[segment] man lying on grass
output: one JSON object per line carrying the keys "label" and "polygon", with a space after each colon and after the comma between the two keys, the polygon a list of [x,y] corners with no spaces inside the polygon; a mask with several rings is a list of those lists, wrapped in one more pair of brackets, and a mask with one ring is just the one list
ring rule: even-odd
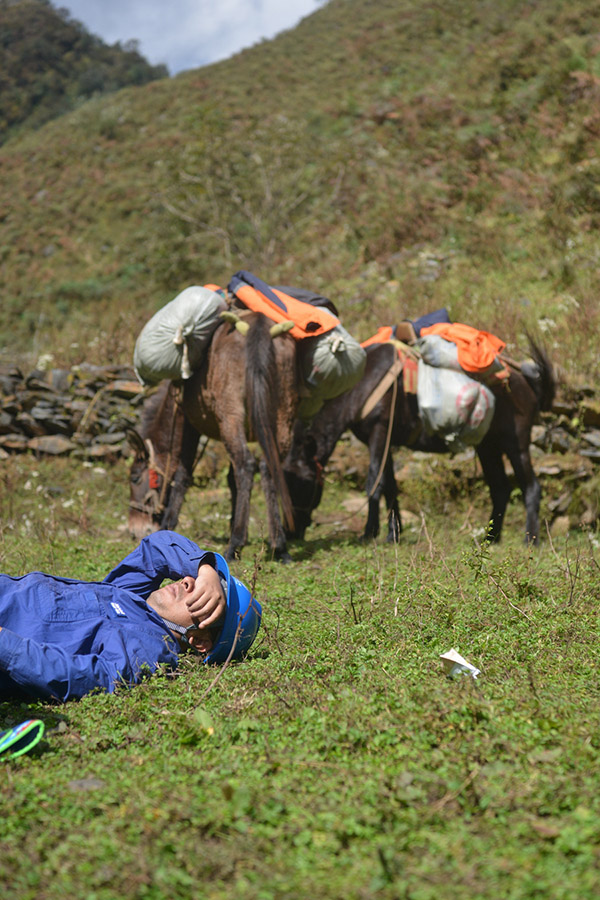
{"label": "man lying on grass", "polygon": [[[100,582],[87,582],[35,572],[19,577],[0,575],[0,698],[53,698],[64,701],[82,696],[98,687],[112,692],[118,684],[132,685],[162,664],[175,669],[179,652],[190,647],[202,655],[206,663],[219,663],[242,656],[252,643],[260,626],[261,608],[248,589],[230,574],[226,561],[218,554],[201,550],[194,542],[173,532],[160,531],[148,536]],[[164,579],[177,580],[161,586]]]}

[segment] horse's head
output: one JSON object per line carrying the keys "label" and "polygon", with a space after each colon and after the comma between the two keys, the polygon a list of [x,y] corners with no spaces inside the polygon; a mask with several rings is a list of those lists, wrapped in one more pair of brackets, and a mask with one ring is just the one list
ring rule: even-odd
{"label": "horse's head", "polygon": [[304,539],[305,530],[310,525],[312,511],[317,507],[321,500],[323,485],[323,468],[316,457],[316,443],[314,437],[309,434],[298,435],[297,433],[285,463],[284,470],[286,480],[292,503],[295,527],[293,532],[286,532],[287,538]]}
{"label": "horse's head", "polygon": [[127,433],[128,442],[134,454],[129,476],[130,488],[128,527],[132,536],[140,540],[149,533],[159,530],[164,509],[164,474],[157,466],[151,441],[143,439],[138,432],[132,430]]}

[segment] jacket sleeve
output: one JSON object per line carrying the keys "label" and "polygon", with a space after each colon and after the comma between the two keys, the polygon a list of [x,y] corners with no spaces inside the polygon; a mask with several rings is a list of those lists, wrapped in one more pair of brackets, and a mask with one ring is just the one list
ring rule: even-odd
{"label": "jacket sleeve", "polygon": [[104,581],[135,593],[145,599],[167,579],[177,580],[187,575],[197,575],[199,565],[205,563],[215,566],[215,558],[212,552],[202,550],[191,540],[174,532],[163,530],[150,534],[107,575]]}
{"label": "jacket sleeve", "polygon": [[133,685],[155,669],[162,662],[174,669],[177,664],[177,654],[171,650],[162,635],[151,636],[146,631],[138,634],[115,632],[101,654],[72,654],[55,644],[40,643],[23,637],[5,628],[0,628],[0,668],[23,690],[35,697],[63,700],[81,697],[96,688],[112,692],[118,684]]}

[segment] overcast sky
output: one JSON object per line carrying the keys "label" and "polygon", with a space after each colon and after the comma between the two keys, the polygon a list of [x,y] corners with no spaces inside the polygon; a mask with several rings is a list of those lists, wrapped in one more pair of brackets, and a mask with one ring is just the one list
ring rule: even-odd
{"label": "overcast sky", "polygon": [[140,53],[152,64],[165,64],[172,75],[182,70],[199,67],[226,58],[264,38],[271,38],[281,31],[293,27],[303,18],[316,10],[325,0],[53,0],[54,6],[68,10],[72,18],[82,23],[89,32],[101,38],[108,44],[138,40]]}

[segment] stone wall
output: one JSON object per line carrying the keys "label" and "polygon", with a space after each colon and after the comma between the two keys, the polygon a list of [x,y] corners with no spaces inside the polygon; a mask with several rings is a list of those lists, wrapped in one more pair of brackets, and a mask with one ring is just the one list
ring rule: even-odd
{"label": "stone wall", "polygon": [[26,375],[16,366],[0,366],[0,459],[11,453],[28,451],[41,455],[70,455],[83,458],[110,461],[127,454],[126,443],[126,429],[138,427],[143,390],[130,367],[98,367],[81,365],[68,370],[54,369],[46,372],[35,370]]}

